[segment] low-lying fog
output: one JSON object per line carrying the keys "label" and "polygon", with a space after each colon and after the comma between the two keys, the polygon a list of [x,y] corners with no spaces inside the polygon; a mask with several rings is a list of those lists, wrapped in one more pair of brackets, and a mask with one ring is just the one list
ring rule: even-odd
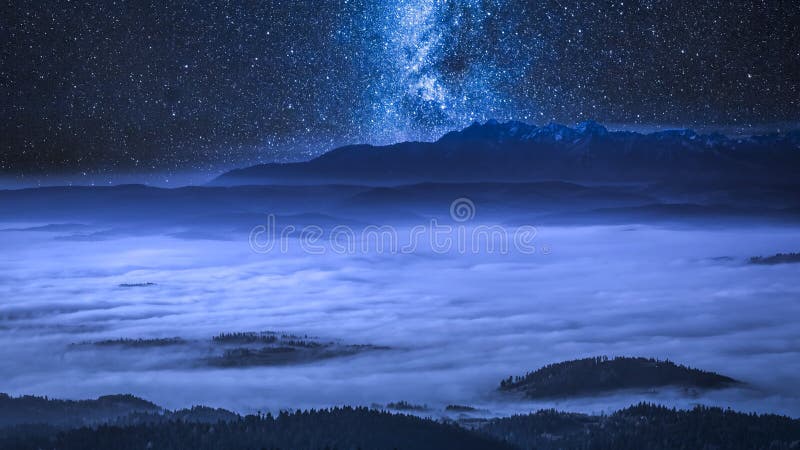
{"label": "low-lying fog", "polygon": [[[228,241],[145,236],[83,241],[59,239],[65,231],[0,231],[0,392],[87,399],[110,393],[132,393],[172,409],[200,403],[245,412],[351,404],[371,405],[403,400],[437,409],[451,403],[470,405],[498,414],[549,407],[586,412],[610,411],[645,398],[684,407],[696,403],[730,406],[738,410],[782,413],[800,417],[800,264],[747,265],[748,257],[798,250],[800,230],[789,228],[665,228],[635,225],[599,227],[540,227],[535,240],[540,250],[533,254],[439,254],[421,249],[411,254],[369,253],[308,255],[292,245],[289,252],[253,253],[246,234]],[[556,402],[517,402],[494,392],[500,380],[558,361],[602,354],[658,357],[725,374],[749,383],[746,388],[684,396],[668,391]],[[351,344],[372,344],[392,348],[321,361],[272,367],[216,368],[189,363],[192,346],[224,331],[283,331]],[[102,347],[76,344],[104,339],[174,337],[189,339],[189,345],[148,348]],[[19,228],[44,224],[5,223],[0,228]],[[155,283],[147,287],[120,284]]]}

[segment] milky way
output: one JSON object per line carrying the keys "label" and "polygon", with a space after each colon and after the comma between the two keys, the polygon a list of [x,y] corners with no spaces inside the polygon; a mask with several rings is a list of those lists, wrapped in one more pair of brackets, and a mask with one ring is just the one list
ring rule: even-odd
{"label": "milky way", "polygon": [[309,2],[281,0],[254,3],[230,0],[153,2],[43,0],[6,5],[0,26],[3,49],[0,53],[0,174],[207,172],[261,162],[306,159],[338,145],[359,142],[378,144],[409,139],[434,139],[446,131],[489,119],[571,123],[588,119],[633,126],[722,126],[744,134],[754,127],[795,127],[800,119],[800,2],[641,1],[593,2],[498,0],[348,0]]}
{"label": "milky way", "polygon": [[496,55],[482,43],[493,14],[497,14],[504,2],[485,3],[473,0],[452,1],[430,0],[408,0],[399,2],[389,2],[380,11],[386,22],[382,28],[384,44],[377,53],[376,66],[380,66],[380,60],[386,61],[372,93],[376,112],[370,121],[378,126],[373,134],[376,140],[389,142],[412,139],[428,139],[433,135],[465,123],[501,116],[510,117],[514,115],[508,97],[498,92],[499,84],[511,84],[513,67],[502,67]]}

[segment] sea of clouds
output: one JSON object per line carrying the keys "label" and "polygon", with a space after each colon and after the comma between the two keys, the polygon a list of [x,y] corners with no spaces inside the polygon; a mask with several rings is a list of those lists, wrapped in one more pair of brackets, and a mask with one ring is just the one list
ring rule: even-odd
{"label": "sea of clouds", "polygon": [[[163,235],[115,236],[100,240],[66,239],[63,231],[19,231],[34,224],[4,223],[0,235],[0,391],[12,394],[32,394],[63,398],[86,398],[115,393],[131,393],[170,408],[202,404],[245,412],[351,404],[370,405],[402,400],[430,406],[433,415],[447,404],[468,404],[494,414],[530,411],[545,407],[588,412],[610,411],[646,399],[687,408],[698,402],[748,411],[775,412],[800,417],[800,290],[798,264],[767,266],[746,264],[750,256],[797,250],[800,230],[787,227],[728,227],[580,226],[539,228],[535,239],[547,252],[500,254],[496,252],[363,252],[310,255],[295,245],[285,252],[253,252],[246,232],[225,241]],[[665,390],[570,400],[527,402],[495,392],[500,380],[557,361],[597,355],[654,356],[721,373],[748,383],[744,387],[708,393]],[[390,346],[391,350],[365,352],[358,355],[276,367],[214,368],[189,363],[202,349],[189,346],[140,349],[102,348],[72,344],[114,338],[182,337],[200,342],[220,332],[278,330],[348,343]],[[155,283],[144,287],[120,287],[131,283]]]}

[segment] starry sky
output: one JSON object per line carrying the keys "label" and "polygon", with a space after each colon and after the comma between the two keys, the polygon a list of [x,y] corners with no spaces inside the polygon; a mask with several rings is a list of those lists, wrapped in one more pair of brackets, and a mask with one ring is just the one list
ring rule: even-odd
{"label": "starry sky", "polygon": [[735,132],[795,126],[800,122],[800,1],[633,1],[419,0],[125,1],[23,0],[3,3],[0,19],[0,172],[14,175],[44,173],[144,173],[213,172],[254,163],[306,159],[339,145],[435,139],[445,132],[492,118],[544,124],[552,121],[569,124],[589,119],[625,127],[718,127]]}

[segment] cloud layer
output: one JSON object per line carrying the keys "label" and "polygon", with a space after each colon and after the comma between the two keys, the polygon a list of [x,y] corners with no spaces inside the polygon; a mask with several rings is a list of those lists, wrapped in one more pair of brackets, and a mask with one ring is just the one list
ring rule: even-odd
{"label": "cloud layer", "polygon": [[[244,412],[350,404],[371,404],[402,400],[438,407],[451,403],[468,404],[499,413],[551,407],[591,412],[614,409],[644,397],[682,406],[696,402],[799,416],[800,330],[793,319],[800,316],[800,288],[795,265],[761,266],[745,264],[747,257],[796,250],[800,231],[789,228],[673,228],[615,227],[540,227],[536,240],[552,249],[549,254],[440,254],[422,251],[412,254],[305,255],[295,246],[286,253],[257,254],[250,250],[246,233],[229,241],[179,239],[167,236],[121,237],[98,241],[63,241],[57,231],[6,231],[1,233],[0,290],[0,391],[83,399],[109,393],[133,393],[173,409],[202,403]],[[557,361],[600,354],[653,356],[723,373],[749,383],[747,388],[685,398],[669,391],[547,403],[512,401],[495,393],[499,379]],[[352,343],[384,345],[394,349],[298,365],[236,369],[199,367],[183,364],[198,348],[88,349],[69,344],[100,339],[180,336],[189,339],[206,339],[220,332],[278,330]],[[156,283],[145,287],[119,287],[124,283]],[[17,224],[4,224],[1,228],[23,228]]]}

